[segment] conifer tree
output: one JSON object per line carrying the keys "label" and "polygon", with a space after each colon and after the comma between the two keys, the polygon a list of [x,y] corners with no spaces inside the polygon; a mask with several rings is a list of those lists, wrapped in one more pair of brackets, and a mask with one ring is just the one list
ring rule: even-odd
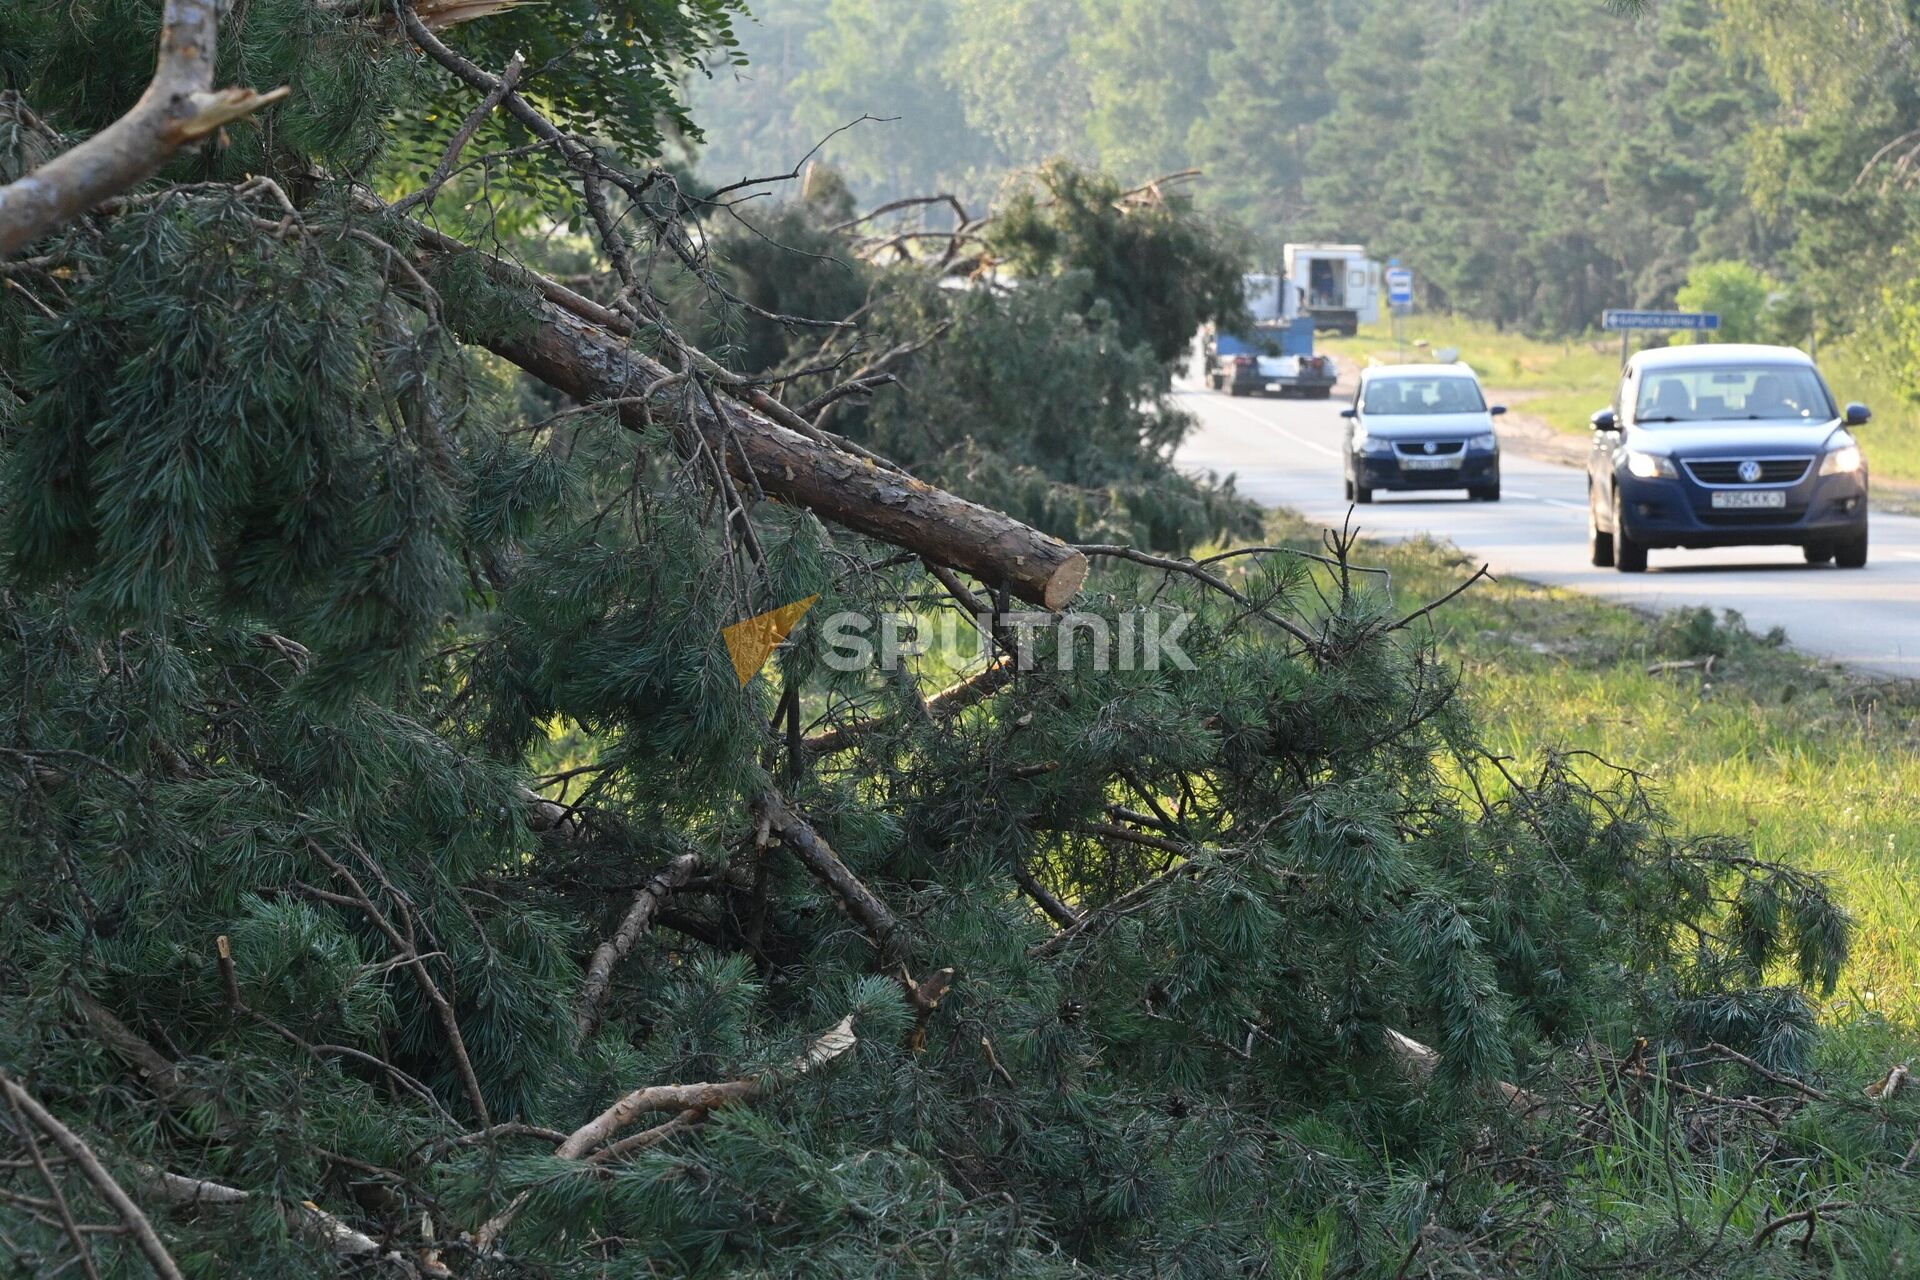
{"label": "conifer tree", "polygon": [[[1805,1065],[1811,990],[1834,985],[1848,924],[1817,878],[1672,829],[1633,777],[1562,757],[1525,776],[1485,751],[1414,610],[1353,565],[1352,549],[1248,548],[1202,563],[1114,542],[1070,545],[974,498],[1016,507],[999,463],[940,466],[940,489],[896,469],[912,397],[835,429],[848,371],[755,368],[682,317],[846,342],[840,318],[790,315],[756,300],[708,249],[738,211],[657,163],[687,62],[729,56],[733,0],[371,5],[121,0],[84,9],[0,8],[0,227],[20,228],[19,251],[0,264],[0,784],[11,803],[0,855],[0,1242],[24,1274],[322,1276],[1289,1274],[1288,1241],[1310,1226],[1353,1269],[1390,1273],[1427,1216],[1473,1215],[1499,1179],[1484,1166],[1450,1204],[1430,1194],[1470,1148],[1521,1149],[1556,1060],[1583,1043],[1723,1044],[1775,1076]],[[253,87],[245,112],[16,223],[17,202],[138,101],[153,48],[219,21],[213,84]],[[1055,293],[982,319],[956,308],[950,363],[923,368],[948,404],[993,375],[991,325],[1080,326],[1055,363],[1092,362],[1112,323]],[[983,659],[833,665],[832,617],[901,615],[929,631],[955,611],[986,622]],[[1049,483],[1102,484],[1077,450],[1140,424],[1062,402],[1057,453],[1025,459]],[[763,674],[736,672],[723,628],[814,596],[814,608]],[[1189,662],[1145,665],[1146,636],[1173,634]],[[1075,624],[1034,628],[1022,602]],[[1200,521],[1158,539],[1185,553]]]}

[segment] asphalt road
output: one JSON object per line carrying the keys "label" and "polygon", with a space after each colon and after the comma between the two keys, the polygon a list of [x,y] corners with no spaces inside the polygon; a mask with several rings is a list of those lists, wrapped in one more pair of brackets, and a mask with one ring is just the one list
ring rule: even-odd
{"label": "asphalt road", "polygon": [[[1698,605],[1737,610],[1757,632],[1781,625],[1796,648],[1867,671],[1920,679],[1920,518],[1877,513],[1872,517],[1869,566],[1859,571],[1807,566],[1795,547],[1652,551],[1648,573],[1629,576],[1587,564],[1585,478],[1579,469],[1508,453],[1503,458],[1503,500],[1498,503],[1469,503],[1463,494],[1380,494],[1372,505],[1353,508],[1353,520],[1367,536],[1392,540],[1426,533],[1447,540],[1501,575],[1511,575],[1656,609]],[[1201,423],[1176,458],[1183,469],[1235,474],[1240,492],[1267,506],[1287,508],[1335,528],[1347,518],[1339,453],[1342,402],[1236,398],[1195,388],[1175,393]],[[1860,432],[1871,464],[1871,427]]]}

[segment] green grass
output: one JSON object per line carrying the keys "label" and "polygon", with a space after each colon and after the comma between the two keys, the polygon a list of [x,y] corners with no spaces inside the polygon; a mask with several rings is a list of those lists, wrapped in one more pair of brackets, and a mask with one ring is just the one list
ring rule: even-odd
{"label": "green grass", "polygon": [[1843,342],[1821,348],[1818,359],[1836,394],[1842,401],[1859,400],[1869,404],[1875,415],[1871,424],[1859,432],[1876,477],[1903,482],[1920,482],[1920,404],[1909,398],[1915,389],[1901,384],[1862,353],[1855,343]]}
{"label": "green grass", "polygon": [[[1549,749],[1584,749],[1647,774],[1676,820],[1688,829],[1743,835],[1760,854],[1830,873],[1859,924],[1854,955],[1829,1010],[1837,1021],[1884,1018],[1904,1028],[1920,1027],[1920,901],[1920,688],[1867,681],[1779,646],[1778,637],[1755,637],[1737,620],[1694,611],[1660,617],[1517,580],[1477,586],[1432,615],[1441,652],[1463,670],[1465,691],[1491,748],[1526,761]],[[1398,604],[1423,603],[1453,589],[1471,568],[1456,550],[1437,544],[1366,545],[1362,560],[1389,568]],[[1317,531],[1282,515],[1277,535],[1319,546]]]}
{"label": "green grass", "polygon": [[[1578,436],[1588,431],[1588,415],[1610,401],[1619,368],[1620,340],[1599,335],[1547,342],[1454,315],[1412,316],[1406,323],[1407,359],[1431,358],[1432,353],[1453,347],[1476,370],[1491,393],[1506,399],[1514,411],[1544,421],[1558,431]],[[1873,424],[1861,433],[1876,477],[1902,484],[1920,484],[1920,404],[1850,341],[1821,348],[1819,360],[1838,399],[1866,401],[1876,414]],[[1369,358],[1395,362],[1401,351],[1386,323],[1364,327],[1356,337],[1320,339],[1320,348],[1347,362],[1362,364]]]}

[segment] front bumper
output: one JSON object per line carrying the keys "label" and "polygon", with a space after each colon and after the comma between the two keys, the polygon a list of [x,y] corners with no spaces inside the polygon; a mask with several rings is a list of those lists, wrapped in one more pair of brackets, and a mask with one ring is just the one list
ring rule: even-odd
{"label": "front bumper", "polygon": [[1800,545],[1839,541],[1865,534],[1868,521],[1868,484],[1866,472],[1825,476],[1812,475],[1784,489],[1784,507],[1767,509],[1713,509],[1711,489],[1687,479],[1642,479],[1621,471],[1615,474],[1620,518],[1630,539],[1651,548],[1701,548],[1748,545]]}
{"label": "front bumper", "polygon": [[1378,490],[1439,490],[1489,487],[1499,482],[1499,454],[1474,452],[1460,455],[1460,466],[1434,470],[1404,470],[1397,455],[1353,454],[1354,475],[1360,487]]}

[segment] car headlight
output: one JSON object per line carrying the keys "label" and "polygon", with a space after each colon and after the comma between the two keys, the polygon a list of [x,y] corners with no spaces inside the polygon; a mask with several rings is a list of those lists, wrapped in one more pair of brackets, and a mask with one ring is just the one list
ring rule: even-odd
{"label": "car headlight", "polygon": [[1858,446],[1848,445],[1827,453],[1822,460],[1818,472],[1820,476],[1855,473],[1860,471],[1863,465],[1863,456]]}
{"label": "car headlight", "polygon": [[1363,427],[1355,431],[1353,439],[1353,447],[1356,453],[1369,454],[1383,454],[1392,452],[1391,441],[1385,438],[1370,436]]}
{"label": "car headlight", "polygon": [[1641,478],[1678,478],[1677,468],[1670,457],[1639,451],[1627,451],[1627,469],[1633,476]]}
{"label": "car headlight", "polygon": [[1477,451],[1495,451],[1498,446],[1497,436],[1491,432],[1487,432],[1470,438],[1467,443],[1470,450]]}

